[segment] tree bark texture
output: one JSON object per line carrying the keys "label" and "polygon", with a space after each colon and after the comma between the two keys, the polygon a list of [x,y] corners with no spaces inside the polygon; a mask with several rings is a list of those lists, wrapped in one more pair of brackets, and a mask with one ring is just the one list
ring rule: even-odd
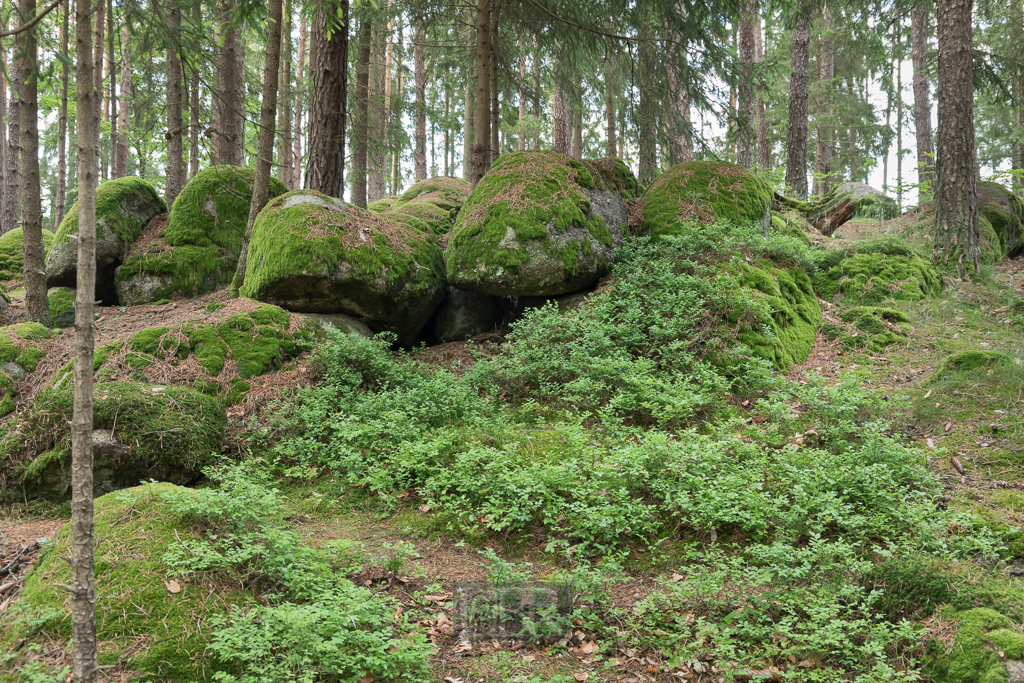
{"label": "tree bark texture", "polygon": [[[128,134],[130,119],[131,81],[132,72],[131,61],[130,38],[131,32],[127,16],[125,16],[125,22],[122,28],[122,36],[120,82],[119,94],[120,100],[118,108],[119,119],[118,123],[117,146],[115,157],[115,167],[119,178],[128,174]],[[198,121],[196,118],[192,132],[195,137],[198,133]],[[198,103],[194,103],[192,110],[193,117],[197,116]],[[194,164],[198,163],[198,152],[194,151]],[[195,80],[193,86],[194,92],[198,84]]]}
{"label": "tree bark texture", "polygon": [[655,51],[653,47],[653,31],[647,29],[644,34],[645,40],[640,43],[639,52],[640,72],[639,89],[639,105],[637,117],[639,152],[639,164],[638,181],[645,186],[649,186],[656,177],[657,162],[656,153],[657,128],[656,95],[653,81],[655,70]]}
{"label": "tree bark texture", "polygon": [[517,143],[517,151],[525,151],[527,147],[527,140],[522,131],[522,126],[526,117],[526,93],[525,89],[526,75],[526,54],[524,50],[520,55],[519,69],[520,85],[518,96],[518,118],[520,126],[520,130]]}
{"label": "tree bark texture", "polygon": [[103,109],[103,88],[105,17],[106,4],[105,0],[100,0],[95,4],[94,15],[95,20],[94,33],[93,56],[94,67],[93,76],[94,93],[96,98],[94,111],[95,125],[94,131],[97,143],[96,152],[100,167],[100,178],[107,179],[107,169],[101,154],[100,140],[102,132],[101,124]]}
{"label": "tree bark texture", "polygon": [[[275,143],[277,99],[280,71],[283,5],[282,0],[269,0],[267,8],[267,26],[260,119],[258,135],[256,166],[248,221],[242,241],[235,276],[230,289],[235,297],[244,283],[248,247],[256,217],[267,203],[271,169]],[[322,6],[318,11],[317,25],[321,25],[320,16],[325,10]],[[327,50],[320,49],[318,58]],[[336,14],[330,20],[336,20]]]}
{"label": "tree bark texture", "polygon": [[819,39],[819,43],[816,97],[817,132],[815,162],[815,178],[812,192],[815,196],[823,197],[832,189],[833,163],[835,138],[835,131],[831,121],[832,109],[832,82],[835,76],[834,67],[834,58],[831,31],[832,27],[831,14],[826,4],[822,9],[823,21],[823,32]]}
{"label": "tree bark texture", "polygon": [[[20,72],[20,60],[14,58],[9,65],[9,78],[11,98],[8,115],[8,144],[6,154],[6,168],[4,200],[0,233],[6,233],[16,228],[19,222],[20,182],[19,164],[20,138],[20,103],[18,95],[22,84],[22,76]],[[17,28],[20,24],[17,12],[13,12],[12,28]]]}
{"label": "tree bark texture", "polygon": [[552,105],[553,147],[555,151],[568,155],[570,151],[570,145],[568,125],[568,110],[564,88],[556,81],[553,92]]}
{"label": "tree bark texture", "polygon": [[235,8],[235,0],[221,0],[218,21],[218,38],[217,59],[218,89],[213,98],[212,114],[213,122],[213,145],[212,164],[217,165],[224,164],[241,165],[243,158],[244,75],[239,68],[239,54],[245,52],[239,41],[238,28],[231,24]]}
{"label": "tree bark texture", "polygon": [[[760,85],[755,85],[757,95],[755,108],[756,124],[756,133],[757,167],[768,171],[771,167],[770,150],[768,142],[765,102],[763,97],[764,87]],[[755,64],[760,65],[763,61],[763,43],[764,37],[762,29],[760,16],[755,16],[754,29],[755,54],[754,58]]]}
{"label": "tree bark texture", "polygon": [[540,63],[539,40],[535,35],[533,43],[534,47],[532,62],[533,102],[533,115],[537,124],[537,131],[533,141],[533,150],[539,150],[541,140],[539,123],[541,115]]}
{"label": "tree bark texture", "polygon": [[65,0],[62,10],[62,15],[59,37],[59,47],[63,60],[61,67],[61,98],[58,122],[58,157],[56,201],[54,211],[54,232],[63,219],[66,208],[65,204],[67,193],[67,142],[69,79],[69,41],[70,19],[70,0]]}
{"label": "tree bark texture", "polygon": [[113,0],[107,0],[107,61],[108,85],[107,112],[110,133],[109,148],[110,178],[115,179],[125,174],[118,174],[117,157],[118,123],[118,103],[116,94],[115,63],[115,46],[116,30],[113,9]]}
{"label": "tree bark texture", "polygon": [[371,36],[371,55],[369,69],[369,82],[368,101],[369,105],[368,140],[368,169],[367,202],[373,202],[383,198],[384,170],[384,149],[386,138],[386,111],[384,106],[385,90],[387,80],[384,67],[386,44],[390,39],[390,35],[378,24],[374,24]]}
{"label": "tree bark texture", "polygon": [[[604,66],[605,72],[605,107],[607,138],[607,157],[618,157],[616,122],[615,85],[614,72],[611,56],[611,49],[606,49]],[[609,27],[608,22],[605,29]]]}
{"label": "tree bark texture", "polygon": [[[670,165],[681,163],[693,160],[692,139],[692,127],[690,109],[690,99],[688,87],[688,61],[684,44],[680,44],[680,37],[671,32],[666,36],[668,43],[666,73],[670,106],[670,114],[667,121]],[[609,126],[613,125],[610,111],[609,116]]]}
{"label": "tree bark texture", "polygon": [[490,55],[489,59],[490,81],[490,128],[491,138],[487,165],[488,169],[501,153],[500,136],[500,112],[498,74],[498,60],[496,48],[498,33],[498,23],[499,7],[498,3],[492,3],[491,12],[492,20],[490,38]]}
{"label": "tree bark texture", "polygon": [[[294,135],[292,153],[292,168],[293,174],[288,185],[289,190],[299,189],[302,185],[302,118],[304,106],[302,95],[304,91],[306,80],[306,54],[307,22],[306,17],[302,13],[300,21],[296,78],[296,87],[294,107],[294,123],[293,127]],[[348,12],[345,13],[346,23],[344,29],[346,33],[346,51],[348,42]],[[347,98],[345,107],[347,111]]]}
{"label": "tree bark texture", "polygon": [[313,73],[313,86],[310,94],[309,131],[305,187],[336,198],[342,198],[344,187],[345,139],[347,118],[348,34],[349,0],[339,0],[329,12],[329,6],[319,8],[312,29],[312,40],[317,43]]}
{"label": "tree bark texture", "polygon": [[[367,159],[369,108],[368,94],[369,86],[369,68],[372,33],[372,27],[370,17],[363,17],[360,25],[359,50],[356,66],[356,84],[353,139],[352,179],[351,200],[353,204],[361,208],[367,208]],[[308,143],[313,144],[311,138]]]}
{"label": "tree bark texture", "polygon": [[975,136],[973,114],[972,0],[939,0],[937,4],[938,74],[937,186],[935,193],[935,227],[934,260],[937,265],[949,267],[954,265],[960,278],[980,272],[980,261]]}
{"label": "tree bark texture", "polygon": [[291,78],[291,67],[292,57],[291,52],[292,6],[290,0],[285,0],[282,7],[283,18],[279,84],[281,111],[281,129],[280,142],[277,158],[277,179],[287,186],[293,176],[292,159],[292,99]]}
{"label": "tree bark texture", "polygon": [[476,21],[476,83],[473,155],[470,182],[474,187],[487,171],[490,152],[490,85],[491,81],[490,66],[490,0],[477,0]]}
{"label": "tree bark texture", "polygon": [[797,199],[806,200],[808,195],[808,186],[806,169],[808,150],[808,108],[810,23],[805,2],[801,2],[798,8],[799,14],[792,38],[792,60],[790,86],[787,140],[787,161],[785,181],[790,193]]}
{"label": "tree bark texture", "polygon": [[921,3],[914,7],[911,14],[911,29],[913,76],[914,107],[918,168],[918,181],[922,186],[935,180],[935,165],[931,123],[931,107],[927,66],[927,11],[925,5]]}
{"label": "tree bark texture", "polygon": [[[19,92],[21,125],[19,166],[23,238],[23,253],[26,318],[49,327],[50,322],[43,256],[38,125],[38,48],[36,36],[37,27],[34,27],[18,35],[19,69],[23,82]],[[35,17],[36,12],[36,0],[19,0],[18,8],[22,19]]]}
{"label": "tree bark texture", "polygon": [[425,59],[425,33],[424,20],[422,14],[415,17],[415,24],[413,40],[414,44],[415,136],[415,178],[417,182],[425,179],[427,175],[426,164],[426,107],[425,92],[426,82]]}
{"label": "tree bark texture", "polygon": [[754,143],[755,109],[753,78],[753,69],[755,53],[754,36],[754,22],[757,17],[757,0],[746,0],[745,6],[741,14],[738,41],[739,45],[740,77],[737,89],[738,100],[737,131],[737,163],[750,169],[753,165],[755,156]]}
{"label": "tree bark texture", "polygon": [[181,43],[181,15],[177,0],[167,0],[166,9],[166,21],[167,49],[166,62],[167,84],[167,129],[165,135],[167,142],[167,153],[165,189],[165,200],[170,208],[184,185],[184,175],[182,129],[183,125],[182,110],[182,75],[180,55]]}
{"label": "tree bark texture", "polygon": [[[7,56],[7,52],[0,39],[0,64],[3,70],[0,74],[0,213],[5,209],[6,184],[8,177],[17,173],[13,170],[8,168],[7,161],[8,146],[7,141],[7,130],[3,123],[7,117],[7,76],[11,74]],[[8,13],[0,9],[0,31],[7,32],[7,26]],[[0,214],[0,234],[4,233],[4,219]]]}
{"label": "tree bark texture", "polygon": [[583,91],[582,76],[578,74],[573,82],[572,103],[570,110],[571,133],[570,146],[570,156],[579,159],[583,159],[583,110]]}

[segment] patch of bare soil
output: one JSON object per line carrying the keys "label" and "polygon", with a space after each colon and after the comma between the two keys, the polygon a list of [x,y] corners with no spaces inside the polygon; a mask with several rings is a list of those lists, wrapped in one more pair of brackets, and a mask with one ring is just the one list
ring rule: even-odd
{"label": "patch of bare soil", "polygon": [[68,520],[39,520],[14,524],[0,524],[0,616],[2,616],[21,594],[25,576],[34,563],[41,549]]}

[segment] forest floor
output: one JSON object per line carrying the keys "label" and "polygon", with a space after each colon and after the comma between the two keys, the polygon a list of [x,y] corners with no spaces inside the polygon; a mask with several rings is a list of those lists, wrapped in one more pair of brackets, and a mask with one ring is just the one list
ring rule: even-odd
{"label": "forest floor", "polygon": [[[362,490],[323,476],[311,482],[285,478],[279,482],[286,501],[291,527],[313,544],[340,539],[360,544],[371,561],[352,580],[378,593],[392,596],[415,616],[436,648],[432,660],[434,678],[447,683],[494,682],[642,681],[719,680],[720,675],[702,675],[700,665],[681,666],[652,650],[636,649],[602,641],[602,636],[580,624],[552,642],[534,643],[497,638],[458,639],[456,605],[460,588],[486,582],[492,565],[479,554],[487,547],[514,563],[527,563],[539,583],[559,566],[540,533],[466,538],[413,491],[399,495],[393,508],[383,508]],[[810,373],[833,383],[852,372],[864,387],[881,394],[897,406],[889,417],[900,432],[935,455],[929,466],[945,486],[944,505],[975,514],[992,526],[1016,528],[1024,525],[1024,372],[938,379],[933,376],[943,359],[959,351],[981,349],[1006,352],[1020,364],[1024,354],[1024,336],[1007,311],[1009,300],[1024,297],[1024,258],[988,267],[977,282],[948,281],[940,298],[894,304],[910,319],[909,342],[878,353],[849,349],[820,337],[806,361],[789,371],[788,382],[807,383]],[[5,600],[6,585],[30,570],[38,539],[51,536],[68,518],[67,505],[28,502],[0,510],[0,616],[11,608],[16,590]],[[626,580],[613,584],[605,610],[626,615],[656,589],[656,580],[671,581],[682,548],[668,543],[654,550],[627,545]],[[102,310],[100,320],[121,334],[199,313],[207,303],[205,299],[168,306]],[[501,352],[501,339],[492,336],[474,343],[455,343],[414,352],[413,356],[442,367],[467,366],[476,358]],[[864,221],[846,225],[829,247],[885,235],[887,224]],[[951,643],[955,629],[936,616],[927,623],[926,636]],[[737,680],[782,680],[778,669],[771,665],[762,670],[734,671]],[[229,412],[234,433],[243,433],[252,414]],[[1012,561],[1000,570],[1008,578],[1024,573],[1024,567]],[[107,671],[108,679],[132,673],[120,666]],[[822,302],[827,321],[837,319],[830,303]],[[17,302],[2,314],[8,322],[17,314]]]}

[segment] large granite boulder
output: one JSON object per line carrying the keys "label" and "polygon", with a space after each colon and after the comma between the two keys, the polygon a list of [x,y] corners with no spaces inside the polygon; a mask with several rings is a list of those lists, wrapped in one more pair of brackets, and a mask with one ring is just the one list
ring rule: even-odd
{"label": "large granite boulder", "polygon": [[[23,268],[23,229],[18,227],[0,236],[0,281],[5,281],[22,278]],[[51,247],[54,235],[50,230],[42,229],[42,236],[44,255],[44,261]]]}
{"label": "large granite boulder", "polygon": [[[117,304],[117,294],[114,284],[115,271],[120,266],[130,247],[140,236],[145,226],[156,216],[167,211],[166,203],[150,183],[138,177],[125,177],[100,183],[96,193],[96,297],[108,305]],[[53,239],[51,248],[46,258],[46,287],[75,287],[77,282],[78,236],[78,203],[76,202],[62,221]]]}
{"label": "large granite boulder", "polygon": [[1009,191],[1001,184],[988,181],[978,182],[978,205],[979,215],[988,221],[999,239],[1003,252],[1011,258],[1016,258],[1024,249],[1024,243],[1021,238],[1022,226],[1024,219],[1024,201],[1017,195]]}
{"label": "large granite boulder", "polygon": [[446,249],[447,273],[450,283],[456,288],[489,295],[550,296],[585,289],[608,272],[627,222],[623,199],[634,196],[637,183],[621,160],[602,162],[583,162],[553,151],[530,151],[502,155],[475,187],[453,226]]}
{"label": "large granite boulder", "polygon": [[[145,233],[126,255],[116,274],[116,290],[121,305],[137,305],[177,297],[191,298],[219,288],[231,282],[237,264],[242,236],[246,230],[251,200],[254,173],[251,169],[223,165],[204,168],[186,185],[178,196],[165,220],[158,220],[147,227]],[[272,176],[268,194],[270,200],[284,193],[287,188]]]}
{"label": "large granite boulder", "polygon": [[409,226],[418,219],[375,214],[311,190],[292,191],[270,202],[256,219],[247,257],[243,295],[299,312],[322,313],[344,313],[357,317],[375,331],[393,331],[402,344],[413,344],[444,296],[444,269],[441,251],[429,230]]}
{"label": "large granite boulder", "polygon": [[383,212],[405,214],[413,216],[426,222],[435,235],[444,235],[450,230],[456,216],[468,197],[471,190],[470,184],[462,179],[450,177],[434,177],[417,182],[391,203]]}

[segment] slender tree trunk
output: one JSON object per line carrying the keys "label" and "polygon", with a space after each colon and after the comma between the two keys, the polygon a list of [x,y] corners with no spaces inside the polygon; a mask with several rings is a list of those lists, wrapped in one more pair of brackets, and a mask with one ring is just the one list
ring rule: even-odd
{"label": "slender tree trunk", "polygon": [[[7,138],[7,130],[4,123],[7,117],[7,78],[11,73],[7,57],[7,52],[0,38],[0,81],[0,214],[6,209],[5,197],[7,193],[7,181],[11,175],[17,175],[15,171],[8,167],[7,158],[8,149]],[[8,13],[0,5],[0,32],[6,32],[8,27]],[[6,231],[6,220],[0,215],[0,234]]]}
{"label": "slender tree trunk", "polygon": [[[771,166],[770,149],[768,141],[765,102],[763,98],[764,87],[757,84],[756,89],[757,94],[756,103],[756,132],[757,166],[765,170],[770,170]],[[755,17],[754,27],[755,49],[755,63],[759,65],[763,62],[763,42],[764,38],[761,23],[761,19],[759,15]]]}
{"label": "slender tree trunk", "polygon": [[60,50],[63,58],[61,66],[61,99],[58,123],[58,156],[56,200],[54,214],[54,232],[63,220],[66,208],[65,204],[67,193],[67,137],[68,115],[69,75],[69,62],[70,0],[65,0],[62,12],[59,39]]}
{"label": "slender tree trunk", "polygon": [[399,19],[396,44],[396,68],[394,72],[394,82],[389,117],[392,122],[392,129],[398,129],[389,131],[389,137],[394,141],[391,165],[391,180],[392,194],[396,195],[400,193],[402,184],[401,165],[401,157],[403,149],[401,143],[401,137],[397,131],[401,129],[404,97],[404,75],[402,65],[404,61],[404,25]]}
{"label": "slender tree trunk", "polygon": [[526,117],[526,93],[525,89],[526,75],[526,53],[524,48],[520,54],[519,69],[519,75],[520,83],[518,95],[518,109],[519,133],[517,143],[517,151],[525,151],[527,147],[527,141],[526,137],[523,133],[523,127]]}
{"label": "slender tree trunk", "polygon": [[476,106],[475,99],[475,83],[470,83],[470,79],[467,78],[464,101],[465,105],[464,127],[463,134],[463,179],[469,181],[472,179],[472,145],[475,138],[475,110]]}
{"label": "slender tree trunk", "polygon": [[106,161],[103,157],[102,148],[100,144],[102,132],[101,122],[104,109],[103,90],[105,19],[106,2],[100,0],[96,3],[95,12],[95,29],[93,49],[94,72],[93,77],[94,89],[96,97],[96,108],[94,112],[97,147],[96,153],[98,157],[100,166],[100,176],[103,180],[108,178]]}
{"label": "slender tree trunk", "polygon": [[[344,190],[345,137],[347,118],[348,34],[349,0],[339,0],[337,5],[318,8],[311,39],[317,46],[313,64],[313,82],[310,101],[310,128],[305,187],[336,198],[342,198]],[[342,18],[339,22],[337,8]]]}
{"label": "slender tree trunk", "polygon": [[90,0],[76,0],[76,80],[78,205],[78,258],[74,345],[74,388],[72,426],[72,504],[71,603],[73,679],[76,683],[96,683],[98,671],[95,612],[92,438],[93,426],[93,303],[95,295],[96,139],[94,110],[97,106],[93,82]]}
{"label": "slender tree trunk", "polygon": [[[667,34],[668,43],[666,73],[671,114],[667,117],[669,155],[672,164],[693,161],[692,138],[692,127],[690,109],[688,62],[685,44],[680,44],[681,38],[673,32]],[[613,118],[615,112],[609,112],[609,126],[614,125]]]}
{"label": "slender tree trunk", "polygon": [[[618,156],[616,122],[615,87],[615,81],[610,49],[606,49],[604,65],[605,71],[605,104],[607,139],[607,156],[612,157]],[[611,25],[606,21],[606,30]]]}
{"label": "slender tree trunk", "polygon": [[[450,123],[453,92],[451,87],[446,85],[445,89],[444,112],[445,121],[444,130],[444,177],[450,176],[454,159],[454,155],[449,156],[452,139],[452,133]],[[447,84],[448,80],[446,77],[445,81]]]}
{"label": "slender tree trunk", "polygon": [[474,137],[472,167],[470,182],[474,187],[487,171],[490,149],[490,84],[491,80],[490,67],[490,0],[477,0],[476,23],[477,30],[476,41],[476,109],[474,119]]}
{"label": "slender tree trunk", "polygon": [[895,22],[893,27],[894,37],[893,43],[897,54],[895,61],[896,67],[896,84],[897,102],[896,121],[897,143],[896,173],[897,185],[897,201],[901,209],[903,205],[902,201],[903,193],[902,162],[903,149],[902,145],[903,123],[903,101],[902,66],[903,54],[900,43],[901,20]]}
{"label": "slender tree trunk", "polygon": [[[305,15],[301,14],[298,47],[298,61],[296,75],[296,93],[294,109],[294,136],[292,154],[292,162],[293,174],[288,188],[292,190],[302,187],[302,116],[304,106],[302,96],[304,89],[306,69],[305,62],[307,27]],[[348,27],[346,22],[345,30],[346,34],[346,51],[348,40]],[[346,11],[346,20],[349,15]]]}
{"label": "slender tree trunk", "polygon": [[579,159],[583,159],[583,139],[582,135],[583,119],[582,113],[583,101],[583,91],[582,76],[578,73],[573,83],[572,104],[570,111],[571,128],[570,151],[570,156]]}
{"label": "slender tree trunk", "polygon": [[[128,174],[128,133],[130,118],[131,79],[132,73],[130,41],[131,30],[128,16],[126,13],[122,30],[121,62],[119,95],[120,99],[118,110],[119,116],[118,123],[117,146],[115,157],[115,166],[118,177],[122,177]],[[196,116],[197,102],[193,107],[193,116]],[[198,124],[196,122],[193,127],[193,135],[197,133],[196,128]]]}
{"label": "slender tree trunk", "polygon": [[181,39],[181,16],[177,0],[167,0],[166,8],[167,34],[168,47],[166,60],[167,82],[167,130],[165,136],[167,143],[167,154],[165,192],[165,200],[170,208],[183,187],[184,179],[182,128],[183,124],[182,111],[182,74],[180,57]]}
{"label": "slender tree trunk", "polygon": [[498,63],[496,45],[498,34],[498,18],[500,6],[497,2],[491,2],[491,26],[489,50],[490,94],[490,129],[491,137],[487,165],[488,169],[501,153],[500,135],[500,112],[498,74]]}
{"label": "slender tree trunk", "polygon": [[739,108],[737,120],[738,127],[737,136],[737,163],[748,168],[753,167],[755,157],[754,142],[755,112],[754,89],[752,84],[755,53],[754,22],[757,16],[757,0],[746,0],[745,7],[741,14],[739,33],[739,55],[741,76],[738,85],[738,98]]}
{"label": "slender tree trunk", "polygon": [[[189,94],[190,99],[189,114],[189,140],[190,144],[189,161],[189,179],[195,177],[199,170],[200,159],[199,136],[199,104],[200,100],[199,87],[199,72],[197,60],[193,59],[189,61],[190,74],[189,83],[190,81]],[[193,0],[191,11],[191,22],[194,30],[198,31],[201,27],[201,0]],[[130,88],[130,72],[122,66],[122,89],[126,79]],[[127,159],[127,138],[125,135],[124,143],[125,163]],[[127,173],[126,162],[123,169]],[[125,125],[127,125],[127,116],[125,116]],[[122,60],[127,61],[123,55]]]}
{"label": "slender tree trunk", "polygon": [[640,79],[639,88],[639,105],[637,119],[637,127],[639,146],[639,167],[638,180],[642,186],[648,186],[655,180],[657,163],[656,152],[657,126],[657,118],[653,78],[655,70],[655,52],[652,44],[654,35],[650,29],[645,29],[644,36],[645,40],[639,46]]}
{"label": "slender tree trunk", "polygon": [[425,60],[425,35],[424,20],[422,15],[415,16],[414,43],[415,134],[415,181],[420,181],[426,179],[426,115],[425,92],[426,83]]}
{"label": "slender tree trunk", "polygon": [[369,86],[368,97],[369,109],[367,202],[373,202],[383,198],[384,152],[386,126],[384,121],[385,113],[383,102],[386,79],[384,69],[385,40],[389,40],[389,35],[381,30],[380,26],[374,25],[372,32],[371,42],[372,48],[369,70]]}
{"label": "slender tree trunk", "polygon": [[372,26],[369,17],[361,19],[359,51],[356,67],[356,76],[355,115],[353,138],[352,183],[351,198],[352,204],[364,209],[367,204],[367,155],[369,115],[369,68],[372,34]]}
{"label": "slender tree trunk", "polygon": [[244,75],[239,68],[239,56],[244,54],[244,47],[240,44],[237,27],[230,26],[230,18],[235,11],[235,0],[221,0],[218,21],[218,36],[217,69],[219,80],[219,88],[213,99],[213,164],[242,165],[243,158],[244,130],[243,112]]}
{"label": "slender tree trunk", "polygon": [[284,0],[283,6],[282,51],[280,62],[281,137],[277,160],[277,179],[287,186],[293,177],[292,158],[292,131],[291,127],[292,115],[291,66],[292,59],[291,50],[292,8],[290,0]]}
{"label": "slender tree trunk", "polygon": [[108,31],[107,29],[108,53],[107,61],[108,83],[108,89],[107,108],[110,132],[109,147],[109,157],[111,169],[110,177],[115,179],[123,176],[118,171],[117,161],[118,117],[118,105],[116,93],[115,64],[115,47],[116,31],[112,0],[107,0]]}
{"label": "slender tree trunk", "polygon": [[815,180],[813,194],[817,196],[825,196],[833,187],[835,130],[830,121],[832,113],[832,81],[835,77],[834,66],[834,57],[831,32],[832,28],[832,17],[827,5],[822,8],[823,24],[823,34],[820,39],[818,61],[817,118],[817,139],[815,163]]}
{"label": "slender tree trunk", "polygon": [[537,124],[536,134],[533,141],[533,150],[539,150],[541,142],[540,128],[541,104],[539,40],[534,35],[533,46],[532,68],[533,88],[533,115]]}
{"label": "slender tree trunk", "polygon": [[570,150],[570,137],[568,127],[568,109],[564,89],[556,80],[553,91],[552,104],[552,125],[553,145],[554,151],[569,155]]}
{"label": "slender tree trunk", "polygon": [[[248,247],[257,215],[267,204],[272,161],[275,145],[277,96],[281,66],[282,18],[283,13],[282,0],[269,0],[267,7],[267,27],[260,120],[258,135],[256,164],[250,208],[246,229],[242,239],[239,257],[231,289],[233,297],[237,295],[244,283]],[[323,54],[329,50],[322,42],[317,56],[322,64]],[[322,6],[318,11],[317,26],[325,25],[326,18],[321,22],[320,15],[325,11]],[[344,31],[336,31],[335,38]],[[335,14],[331,13],[333,22]],[[342,88],[342,103],[344,93]]]}
{"label": "slender tree trunk", "polygon": [[793,196],[801,200],[807,200],[808,188],[806,170],[808,147],[808,110],[810,22],[806,2],[800,2],[797,10],[799,14],[792,38],[792,68],[790,86],[787,145],[786,185]]}
{"label": "slender tree trunk", "polygon": [[[19,91],[21,125],[19,166],[23,238],[23,254],[26,316],[28,320],[50,326],[43,258],[38,126],[38,51],[35,27],[17,35],[19,67],[23,82]],[[23,21],[36,15],[36,0],[19,0],[18,8]]]}
{"label": "slender tree trunk", "polygon": [[921,3],[914,7],[911,14],[911,27],[914,105],[918,167],[918,181],[921,186],[929,185],[935,179],[934,152],[931,125],[931,107],[927,67],[927,11],[925,5]]}
{"label": "slender tree trunk", "polygon": [[938,91],[937,174],[934,260],[937,265],[949,266],[955,263],[959,277],[964,278],[980,271],[979,227],[977,205],[977,167],[973,113],[972,16],[972,0],[938,0],[937,7],[938,46]]}
{"label": "slender tree trunk", "polygon": [[[10,89],[11,96],[8,117],[8,141],[4,201],[2,216],[3,226],[0,232],[5,233],[15,229],[19,223],[20,182],[19,163],[21,120],[19,95],[22,84],[22,75],[20,71],[20,60],[12,58],[9,65]],[[18,19],[17,12],[12,12],[12,28],[17,28],[21,23]]]}

